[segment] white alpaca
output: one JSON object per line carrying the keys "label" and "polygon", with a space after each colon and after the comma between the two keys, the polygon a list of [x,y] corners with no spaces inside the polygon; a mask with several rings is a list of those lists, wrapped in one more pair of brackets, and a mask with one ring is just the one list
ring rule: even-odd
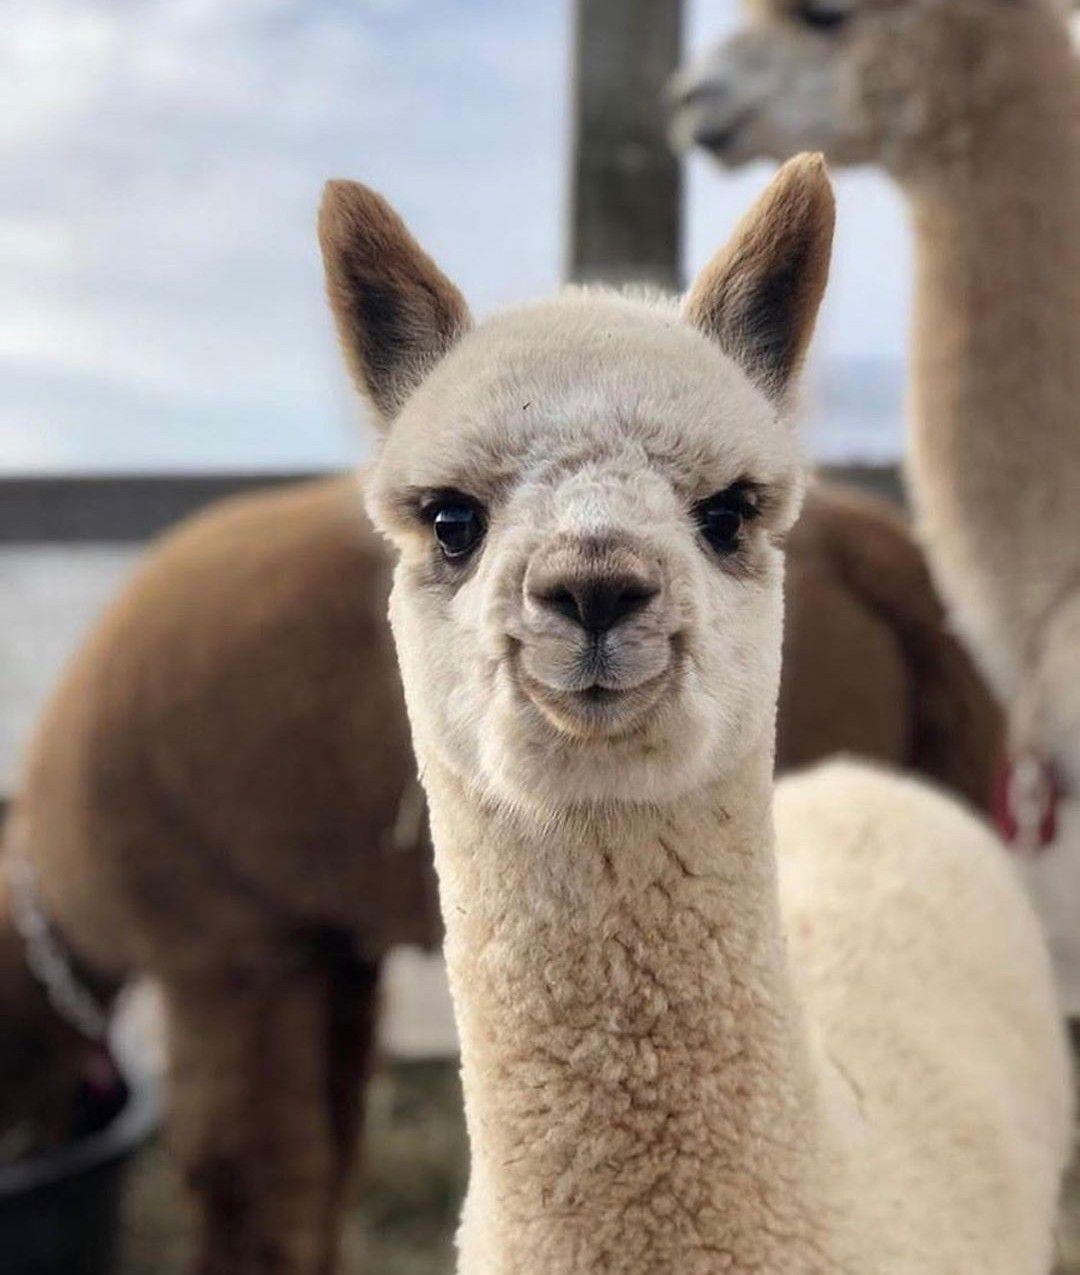
{"label": "white alpaca", "polygon": [[808,146],[823,149],[832,163],[878,163],[898,182],[909,208],[915,243],[915,300],[910,358],[907,470],[926,553],[955,625],[1010,713],[1013,755],[1034,751],[1052,759],[1067,794],[1054,847],[1025,865],[1025,876],[1046,925],[1066,1004],[1080,1015],[1080,359],[1080,71],[1058,0],[766,0],[748,7],[747,24],[680,78],[676,131],[732,165],[763,156],[783,159]]}
{"label": "white alpaca", "polygon": [[783,410],[825,283],[834,211],[822,162],[806,157],[788,165],[679,310],[608,292],[573,292],[472,325],[463,301],[379,196],[348,182],[328,186],[320,226],[332,304],[351,369],[388,426],[367,486],[372,514],[400,552],[390,608],[414,738],[430,802],[463,1070],[473,1170],[459,1238],[459,1270],[475,1275],[775,1273],[1044,1275],[1050,1267],[1052,1218],[1071,1125],[1067,1061],[1038,928],[993,838],[945,797],[864,767],[836,763],[773,790],[772,757],[781,631],[782,538],[798,512],[804,470]]}

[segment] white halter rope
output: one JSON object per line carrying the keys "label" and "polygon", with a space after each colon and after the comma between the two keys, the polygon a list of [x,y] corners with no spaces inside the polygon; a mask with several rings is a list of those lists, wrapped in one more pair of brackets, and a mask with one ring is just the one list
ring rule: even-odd
{"label": "white halter rope", "polygon": [[27,966],[44,989],[51,1004],[66,1022],[91,1041],[104,1044],[108,1035],[110,1015],[97,996],[78,975],[70,952],[58,935],[42,905],[35,872],[24,850],[12,838],[5,856],[5,865],[11,889],[10,913],[15,927],[24,942]]}
{"label": "white halter rope", "polygon": [[1052,820],[1056,799],[1054,783],[1048,764],[1036,755],[1029,752],[1021,755],[1014,755],[1009,766],[1006,797],[1015,827],[1011,845],[1023,857],[1035,857],[1046,850],[1053,842]]}
{"label": "white halter rope", "polygon": [[1025,671],[1011,706],[1008,721],[1008,756],[1003,797],[1005,805],[1004,817],[998,821],[1012,849],[1022,857],[1033,858],[1045,852],[1056,840],[1056,807],[1059,794],[1054,768],[1042,742],[1045,738],[1041,696],[1035,674]]}
{"label": "white halter rope", "polygon": [[1039,672],[1041,662],[1040,653],[1046,631],[1061,607],[1080,592],[1080,570],[1075,570],[1060,586],[1033,625],[1021,656],[1019,677],[1008,715],[1007,768],[1001,798],[1004,809],[997,812],[999,828],[1015,852],[1026,857],[1037,857],[1055,843],[1057,830],[1057,805],[1062,794],[1059,778],[1046,743],[1048,732],[1045,713],[1047,699]]}

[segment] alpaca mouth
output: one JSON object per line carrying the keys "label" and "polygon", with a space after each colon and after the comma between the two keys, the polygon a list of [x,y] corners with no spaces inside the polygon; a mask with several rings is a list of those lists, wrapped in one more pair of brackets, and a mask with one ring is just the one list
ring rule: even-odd
{"label": "alpaca mouth", "polygon": [[730,165],[739,162],[738,146],[745,129],[755,115],[753,109],[747,109],[723,121],[709,118],[708,114],[692,107],[687,110],[685,118],[676,122],[676,130],[681,137],[688,139],[687,149],[692,146],[700,147],[719,163]]}
{"label": "alpaca mouth", "polygon": [[624,687],[595,683],[575,689],[555,689],[528,674],[517,660],[516,680],[525,697],[561,732],[579,739],[613,738],[638,730],[652,717],[674,682],[677,671],[677,660],[672,660],[658,674],[636,685]]}

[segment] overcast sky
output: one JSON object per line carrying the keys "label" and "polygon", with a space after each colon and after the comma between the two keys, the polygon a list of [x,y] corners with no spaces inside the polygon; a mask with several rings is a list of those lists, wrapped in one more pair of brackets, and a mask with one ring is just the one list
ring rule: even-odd
{"label": "overcast sky", "polygon": [[[339,367],[323,306],[312,215],[326,176],[356,176],[383,190],[479,311],[552,288],[560,276],[565,204],[569,3],[513,4],[492,0],[7,0],[0,72],[6,90],[0,134],[0,470],[308,465],[346,461],[366,444]],[[843,178],[838,263],[819,348],[819,365],[896,363],[903,345],[907,245],[897,201],[884,182],[865,174]],[[697,161],[691,166],[687,262],[693,270],[714,248],[767,173],[759,168],[732,179]],[[695,51],[732,21],[734,0],[699,0],[691,6],[689,45]],[[893,445],[879,436],[867,448]]]}

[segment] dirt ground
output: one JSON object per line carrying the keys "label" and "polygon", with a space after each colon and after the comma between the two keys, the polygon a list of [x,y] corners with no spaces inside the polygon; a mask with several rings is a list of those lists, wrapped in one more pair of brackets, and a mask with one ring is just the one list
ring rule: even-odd
{"label": "dirt ground", "polygon": [[[346,1275],[451,1275],[453,1265],[452,1239],[467,1172],[467,1151],[456,1062],[403,1062],[381,1071],[370,1085],[364,1173],[358,1185],[357,1205],[345,1234]],[[154,1144],[141,1154],[130,1171],[126,1192],[120,1275],[182,1275],[190,1243],[188,1219],[175,1174],[162,1145]]]}
{"label": "dirt ground", "polygon": [[[381,1072],[371,1085],[365,1171],[345,1243],[347,1275],[451,1275],[453,1268],[452,1238],[466,1177],[467,1151],[461,1113],[461,1096],[454,1062],[399,1063]],[[126,1204],[121,1275],[181,1275],[188,1248],[186,1218],[173,1172],[160,1144],[144,1152],[131,1170]],[[1080,1275],[1080,1157],[1069,1176],[1060,1229],[1060,1261],[1056,1275]]]}

